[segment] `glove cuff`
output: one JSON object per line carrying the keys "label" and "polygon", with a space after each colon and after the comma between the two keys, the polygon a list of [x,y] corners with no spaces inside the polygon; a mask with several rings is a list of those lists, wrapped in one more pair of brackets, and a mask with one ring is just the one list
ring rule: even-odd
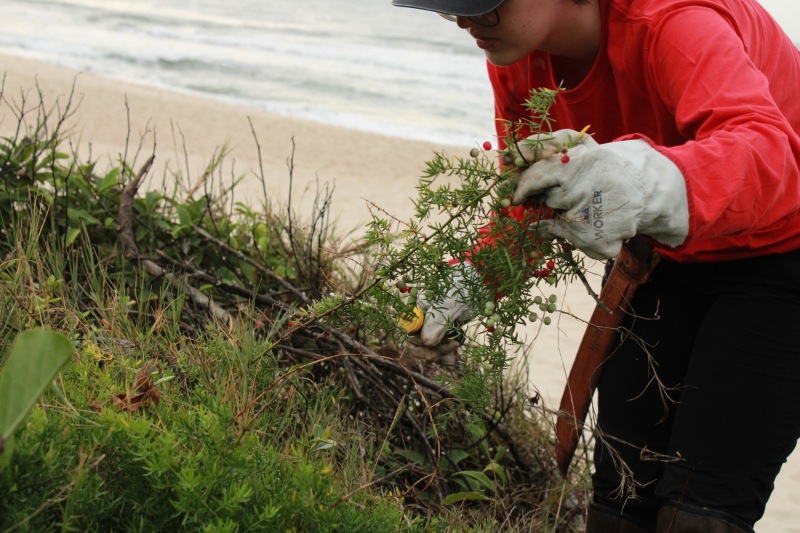
{"label": "glove cuff", "polygon": [[648,236],[661,244],[672,247],[680,246],[685,242],[689,232],[689,215],[686,182],[679,168],[667,157],[641,139],[613,142],[605,145],[635,166],[644,201],[644,205],[637,228],[637,233]]}

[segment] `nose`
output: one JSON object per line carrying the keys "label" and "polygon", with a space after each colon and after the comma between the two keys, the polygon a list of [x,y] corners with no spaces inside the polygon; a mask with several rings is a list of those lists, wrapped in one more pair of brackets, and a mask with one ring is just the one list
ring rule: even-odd
{"label": "nose", "polygon": [[469,17],[460,16],[456,16],[456,23],[460,29],[466,29],[475,24],[474,23]]}

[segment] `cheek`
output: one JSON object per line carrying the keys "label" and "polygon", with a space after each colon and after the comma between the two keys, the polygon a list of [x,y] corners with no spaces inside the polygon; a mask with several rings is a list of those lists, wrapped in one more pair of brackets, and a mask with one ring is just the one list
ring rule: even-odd
{"label": "cheek", "polygon": [[537,28],[531,24],[524,24],[519,26],[517,30],[513,34],[509,35],[509,48],[513,48],[522,58],[540,49],[543,44],[541,36],[537,32]]}
{"label": "cheek", "polygon": [[516,29],[509,37],[515,44],[516,46],[526,48],[536,48],[540,43],[534,26],[529,24],[521,24]]}

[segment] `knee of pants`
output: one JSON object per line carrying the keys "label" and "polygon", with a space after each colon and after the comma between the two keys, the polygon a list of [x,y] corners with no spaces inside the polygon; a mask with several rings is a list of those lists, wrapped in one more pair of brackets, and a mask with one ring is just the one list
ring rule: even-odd
{"label": "knee of pants", "polygon": [[712,509],[688,505],[683,502],[673,501],[663,503],[658,515],[656,525],[656,533],[754,533],[753,528],[748,524],[742,522],[735,517],[727,513]]}

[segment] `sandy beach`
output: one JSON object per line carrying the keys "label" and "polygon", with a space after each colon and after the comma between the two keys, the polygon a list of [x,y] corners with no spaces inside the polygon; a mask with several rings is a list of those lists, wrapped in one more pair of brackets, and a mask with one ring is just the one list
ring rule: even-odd
{"label": "sandy beach", "polygon": [[[434,150],[446,149],[449,153],[466,155],[471,147],[441,146],[366,133],[277,115],[184,94],[102,78],[20,58],[0,56],[0,69],[5,73],[0,129],[0,136],[10,136],[18,123],[7,102],[38,101],[39,91],[47,107],[65,106],[74,86],[75,112],[67,123],[71,142],[81,157],[96,159],[101,163],[118,160],[128,147],[126,161],[141,164],[155,149],[156,165],[151,175],[154,184],[174,179],[175,168],[192,181],[202,175],[214,152],[228,146],[227,163],[218,181],[229,182],[233,176],[248,176],[236,189],[236,198],[257,202],[264,196],[258,176],[263,168],[267,193],[276,203],[286,203],[290,183],[287,162],[294,149],[292,176],[295,208],[302,209],[314,198],[317,184],[334,186],[332,205],[338,235],[361,231],[370,218],[370,201],[400,219],[408,219],[413,211],[411,200],[417,180]],[[583,332],[583,321],[590,315],[594,304],[580,285],[560,289],[560,301],[578,319],[565,315],[533,337],[530,362],[530,384],[541,394],[546,406],[556,408],[573,356]],[[800,452],[796,452],[784,467],[763,519],[755,527],[759,533],[800,532]],[[141,140],[141,154],[134,156]]]}

